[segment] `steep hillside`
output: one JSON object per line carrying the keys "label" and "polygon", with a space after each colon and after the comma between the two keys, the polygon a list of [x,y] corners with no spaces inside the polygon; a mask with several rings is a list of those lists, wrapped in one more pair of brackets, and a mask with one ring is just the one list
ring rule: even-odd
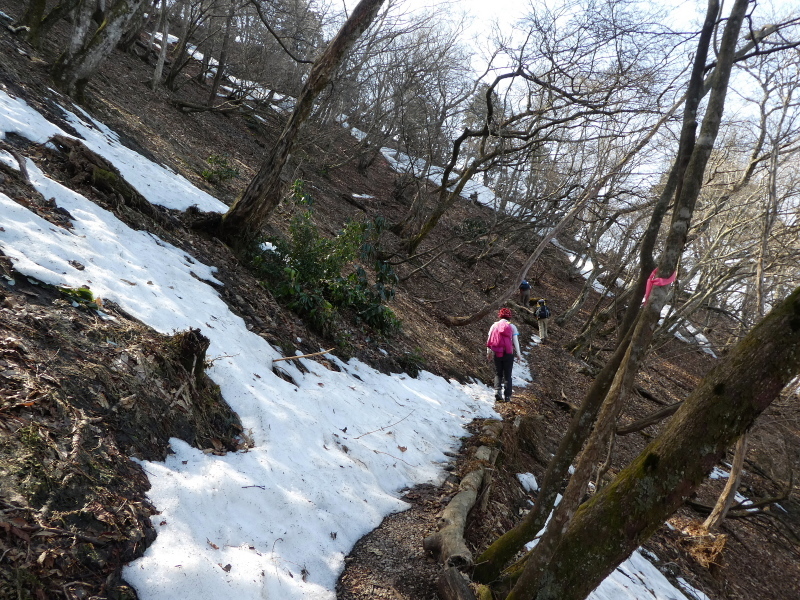
{"label": "steep hillside", "polygon": [[[2,442],[0,446],[0,598],[135,598],[135,592],[119,577],[122,566],[141,554],[155,536],[145,474],[125,457],[158,460],[166,456],[169,437],[178,437],[207,452],[220,454],[249,446],[237,416],[222,400],[215,385],[194,367],[206,361],[204,338],[193,331],[161,336],[111,303],[102,307],[115,321],[99,319],[90,298],[80,298],[19,275],[8,258],[0,255],[0,369]],[[491,319],[458,329],[444,326],[440,317],[472,313],[510,281],[536,242],[507,249],[474,263],[461,253],[436,254],[440,244],[462,235],[464,222],[489,221],[490,211],[465,200],[448,213],[423,248],[434,261],[404,262],[398,240],[387,234],[383,242],[400,280],[391,306],[403,324],[400,334],[384,337],[347,314],[335,343],[278,302],[246,266],[239,251],[191,230],[191,214],[153,207],[91,178],[99,157],[75,147],[36,144],[14,135],[4,141],[10,151],[30,158],[47,173],[113,213],[132,228],[146,230],[217,270],[221,298],[252,330],[287,355],[337,346],[333,353],[343,361],[354,356],[381,371],[414,373],[418,368],[461,381],[492,379],[482,348]],[[798,461],[800,411],[794,397],[776,403],[757,430],[742,490],[748,498],[781,498],[768,515],[726,521],[722,537],[707,539],[693,535],[702,513],[687,506],[648,544],[666,575],[682,577],[714,599],[793,598],[800,596],[800,507],[783,487]],[[122,143],[182,175],[228,204],[241,192],[279,131],[283,116],[274,112],[182,112],[173,101],[201,102],[209,89],[191,79],[175,95],[146,85],[153,66],[134,56],[117,52],[89,86],[87,111],[120,134]],[[526,345],[534,381],[498,410],[509,424],[518,416],[533,416],[536,445],[508,436],[491,494],[472,515],[468,540],[478,550],[518,519],[528,500],[515,478],[519,471],[542,475],[551,451],[591,381],[591,367],[561,348],[578,332],[599,299],[595,293],[565,327],[553,326],[551,345]],[[363,174],[355,168],[356,141],[342,129],[310,123],[287,171],[287,182],[300,180],[313,200],[314,220],[326,235],[336,234],[348,219],[383,217],[394,222],[405,218],[410,204],[398,176],[381,157]],[[438,567],[421,551],[421,539],[436,527],[436,515],[453,493],[466,453],[476,440],[466,440],[463,457],[454,457],[453,476],[440,488],[411,489],[404,498],[413,508],[390,518],[357,546],[340,583],[339,598],[433,598]],[[622,418],[628,424],[684,397],[714,364],[712,357],[675,339],[660,348],[638,380],[639,391]],[[67,104],[51,90],[47,72],[56,46],[37,52],[4,28],[0,34],[0,86],[71,131],[53,100]],[[571,274],[567,257],[553,246],[533,269],[534,297],[545,297],[556,312],[569,307],[584,282]],[[68,227],[70,216],[37,193],[16,170],[0,163],[0,191],[58,227]],[[628,461],[657,430],[657,425],[618,439],[610,474]],[[202,176],[211,156],[222,156],[239,176],[213,185]],[[273,234],[286,235],[293,209],[288,203],[277,210],[270,224]],[[697,505],[712,505],[723,483],[714,479],[697,495]],[[517,306],[522,337],[527,342],[535,331],[535,321]],[[16,2],[1,0],[0,9],[15,17],[21,9]]]}

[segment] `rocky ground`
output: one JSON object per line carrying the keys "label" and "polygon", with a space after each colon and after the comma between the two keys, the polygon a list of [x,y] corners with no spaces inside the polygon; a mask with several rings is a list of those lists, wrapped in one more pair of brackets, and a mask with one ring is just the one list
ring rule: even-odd
{"label": "rocky ground", "polygon": [[[20,276],[6,257],[0,258],[0,598],[134,598],[136,593],[118,578],[121,565],[141,554],[154,536],[146,475],[126,458],[163,459],[169,437],[178,436],[209,452],[227,452],[247,445],[247,439],[213,383],[191,366],[204,361],[203,337],[187,332],[164,337],[141,325],[110,303],[101,307],[114,321],[99,318],[91,299],[79,298]],[[712,481],[647,543],[670,578],[679,574],[714,599],[800,598],[800,510],[791,473],[798,465],[800,409],[796,397],[780,399],[762,418],[753,435],[741,492],[751,499],[780,498],[780,502],[761,513],[724,521],[720,536],[710,539],[696,535],[703,508],[714,503],[723,482]],[[265,124],[246,112],[181,113],[173,100],[201,101],[209,90],[189,79],[176,94],[146,86],[153,65],[134,56],[116,53],[88,88],[89,109],[140,152],[172,168],[229,203],[247,182],[282,121],[278,113],[264,112]],[[377,351],[373,332],[355,322],[348,325],[349,344],[335,351],[342,357],[356,356],[388,372],[416,366],[457,379],[492,377],[482,349],[490,318],[466,327],[450,328],[442,324],[442,316],[470,314],[509,281],[535,243],[531,240],[473,264],[470,246],[445,254],[426,268],[397,261],[401,282],[392,307],[404,323],[388,357]],[[564,350],[599,300],[591,295],[581,312],[562,327],[552,326],[552,343],[531,349],[534,382],[498,408],[508,423],[517,415],[534,416],[538,443],[530,446],[506,434],[491,491],[472,512],[466,537],[476,552],[518,520],[527,500],[514,474],[528,471],[541,478],[551,451],[591,381],[587,365]],[[224,298],[252,329],[287,352],[297,349],[313,352],[329,343],[274,300],[225,244],[192,231],[183,215],[123,202],[79,176],[93,157],[37,145],[18,138],[5,140],[17,152],[31,158],[52,177],[69,183],[131,225],[149,230],[218,269]],[[477,438],[468,438],[442,487],[424,486],[404,493],[410,509],[390,517],[355,546],[339,583],[338,598],[433,599],[440,567],[422,551],[422,539],[435,529],[438,514],[452,496]],[[356,142],[336,126],[308,126],[290,169],[315,199],[315,218],[323,229],[333,234],[347,218],[382,215],[391,220],[403,218],[411,198],[398,191],[398,176],[380,159],[364,174],[355,169]],[[686,396],[715,361],[705,353],[672,339],[650,358],[622,420],[628,424]],[[57,119],[47,72],[60,33],[39,52],[3,28],[0,34],[0,86]],[[553,247],[532,271],[533,297],[545,296],[557,314],[571,304],[584,282],[572,274],[565,256]],[[34,192],[14,170],[0,170],[0,191],[61,227],[69,227],[69,217]],[[459,237],[465,222],[492,218],[486,209],[464,202],[447,215],[429,242],[430,250]],[[657,425],[619,439],[611,472],[628,462],[658,430]],[[200,176],[209,156],[225,154],[241,175],[225,183],[211,184]],[[285,231],[290,209],[280,208],[270,224],[275,232]],[[518,308],[523,341],[529,339],[536,323]],[[16,17],[21,7],[13,0],[0,0],[0,10]],[[353,202],[355,193],[373,197]]]}

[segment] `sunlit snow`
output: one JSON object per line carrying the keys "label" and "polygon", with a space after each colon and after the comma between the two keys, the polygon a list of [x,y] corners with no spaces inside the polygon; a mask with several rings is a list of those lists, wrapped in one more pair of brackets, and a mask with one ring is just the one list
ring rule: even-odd
{"label": "sunlit snow", "polygon": [[[336,579],[344,567],[344,557],[359,538],[378,525],[387,514],[405,509],[400,491],[417,483],[442,481],[448,452],[457,449],[466,424],[477,417],[498,417],[492,407],[493,390],[477,382],[462,384],[423,372],[416,379],[404,374],[385,375],[358,361],[333,360],[341,371],[330,371],[316,361],[302,358],[303,372],[290,361],[278,363],[295,385],[273,374],[273,361],[281,353],[247,328],[219,297],[214,269],[148,232],[134,231],[107,211],[45,176],[31,160],[26,162],[33,186],[72,215],[73,230],[60,229],[0,193],[0,247],[21,273],[50,284],[90,287],[97,296],[115,301],[126,311],[162,333],[197,327],[210,339],[211,376],[256,443],[252,450],[219,456],[207,454],[177,439],[170,440],[173,452],[165,462],[141,462],[153,486],[148,495],[160,512],[152,519],[159,536],[142,558],[129,564],[122,573],[144,600],[225,598],[334,599]],[[182,178],[122,145],[116,134],[95,120],[64,111],[66,118],[91,149],[110,160],[150,202],[183,209],[194,204],[205,210],[225,210],[221,203]],[[592,598],[685,598],[647,561],[636,553],[594,592]],[[41,143],[61,130],[23,102],[0,92],[0,134],[12,132]],[[527,363],[515,366],[515,385],[526,384]],[[626,590],[627,595],[603,596],[606,586]],[[5,152],[0,160],[15,167],[17,162]],[[78,261],[86,268],[77,270],[70,261]]]}

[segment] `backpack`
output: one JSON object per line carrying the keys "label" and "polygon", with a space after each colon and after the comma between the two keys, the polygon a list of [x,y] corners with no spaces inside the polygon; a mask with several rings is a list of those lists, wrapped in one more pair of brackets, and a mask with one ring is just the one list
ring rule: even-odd
{"label": "backpack", "polygon": [[520,290],[526,291],[531,289],[531,287],[528,281],[523,279],[519,287]]}
{"label": "backpack", "polygon": [[492,350],[496,356],[501,357],[505,354],[509,354],[513,353],[512,338],[513,334],[513,330],[511,325],[508,321],[500,320],[493,325],[489,332],[489,337],[487,341],[486,346]]}
{"label": "backpack", "polygon": [[539,319],[546,319],[551,317],[551,311],[547,305],[542,305],[537,308],[535,312],[535,316]]}

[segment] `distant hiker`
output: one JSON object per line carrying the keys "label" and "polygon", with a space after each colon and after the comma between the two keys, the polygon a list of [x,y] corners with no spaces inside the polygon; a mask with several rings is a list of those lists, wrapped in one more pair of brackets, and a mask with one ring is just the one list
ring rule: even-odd
{"label": "distant hiker", "polygon": [[519,286],[520,304],[527,308],[530,302],[531,289],[531,285],[527,280],[523,279]]}
{"label": "distant hiker", "polygon": [[495,368],[495,376],[494,380],[495,398],[497,402],[510,400],[512,393],[512,372],[514,359],[520,360],[521,353],[518,340],[519,334],[517,328],[509,322],[513,315],[509,308],[501,308],[498,313],[498,321],[493,324],[489,331],[487,342],[487,359],[493,359]]}
{"label": "distant hiker", "polygon": [[551,315],[551,312],[544,298],[542,298],[537,301],[537,307],[534,312],[534,316],[537,318],[539,330],[539,337],[543,343],[548,337],[547,323]]}

